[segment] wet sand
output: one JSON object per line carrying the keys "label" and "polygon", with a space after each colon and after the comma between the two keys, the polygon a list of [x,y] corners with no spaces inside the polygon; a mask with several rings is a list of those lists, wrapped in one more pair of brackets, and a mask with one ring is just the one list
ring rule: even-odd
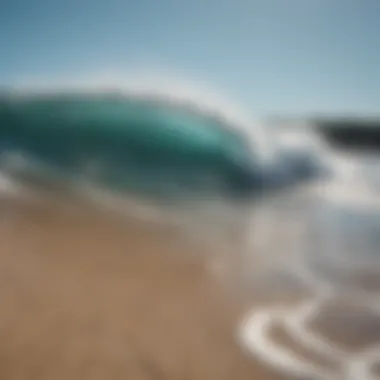
{"label": "wet sand", "polygon": [[267,380],[280,378],[245,352],[236,341],[236,327],[244,309],[206,269],[205,261],[191,251],[197,248],[180,238],[175,230],[167,227],[146,224],[132,218],[122,220],[89,208],[73,204],[68,208],[51,201],[39,203],[3,198],[1,202],[0,237],[1,242],[0,259],[0,377],[7,380],[106,379],[256,379]]}

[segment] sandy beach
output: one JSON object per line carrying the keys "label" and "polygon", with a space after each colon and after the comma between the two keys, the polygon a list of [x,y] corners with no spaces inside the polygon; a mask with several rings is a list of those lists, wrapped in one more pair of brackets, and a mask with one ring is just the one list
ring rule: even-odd
{"label": "sandy beach", "polygon": [[1,249],[0,254],[0,334],[1,338],[0,363],[0,377],[8,380],[19,379],[82,379],[241,379],[252,378],[266,380],[279,378],[241,349],[235,338],[235,330],[244,307],[235,302],[205,269],[205,263],[189,251],[194,248],[183,242],[171,228],[150,226],[131,218],[123,221],[87,207],[64,208],[56,202],[34,202],[3,198],[0,226]]}
{"label": "sandy beach", "polygon": [[[233,379],[281,380],[296,377],[281,375],[275,367],[281,367],[282,353],[275,352],[280,346],[302,361],[336,373],[332,379],[349,379],[341,371],[340,357],[344,363],[350,350],[360,365],[360,352],[378,344],[379,317],[363,307],[355,309],[343,299],[319,304],[317,313],[312,311],[314,293],[295,287],[250,289],[250,296],[230,285],[236,268],[230,260],[221,272],[215,271],[211,261],[218,257],[211,252],[209,247],[187,241],[174,226],[144,222],[133,217],[118,216],[72,198],[42,197],[38,201],[4,196],[1,201],[0,237],[1,241],[0,260],[0,377],[8,380],[77,379],[185,379],[206,380]],[[242,345],[238,333],[248,310],[256,317],[253,341],[263,340],[259,348],[264,354],[255,356]],[[315,342],[308,334],[313,331],[323,335],[324,342]],[[314,377],[300,376],[300,378],[331,379],[324,374]],[[330,338],[341,344],[341,348],[331,347]],[[280,308],[289,310],[277,317],[275,310]],[[305,342],[300,342],[301,334],[306,334]],[[258,262],[254,272],[261,272]],[[377,363],[377,350],[372,361]],[[286,356],[287,365],[293,359]]]}

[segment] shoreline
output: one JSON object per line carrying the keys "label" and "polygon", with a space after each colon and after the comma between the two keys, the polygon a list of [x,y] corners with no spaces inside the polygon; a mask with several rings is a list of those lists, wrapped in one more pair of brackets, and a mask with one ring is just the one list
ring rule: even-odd
{"label": "shoreline", "polygon": [[[27,199],[3,196],[0,235],[2,246],[0,253],[0,334],[1,338],[0,373],[7,379],[126,379],[173,379],[190,377],[196,380],[230,378],[268,380],[284,380],[290,378],[281,374],[276,361],[284,352],[275,354],[278,349],[290,352],[304,363],[312,362],[330,369],[338,366],[333,356],[326,362],[325,347],[312,338],[315,333],[332,338],[353,349],[351,370],[363,375],[369,370],[355,346],[367,352],[366,361],[376,364],[380,361],[378,354],[368,346],[368,342],[377,343],[376,333],[380,320],[357,311],[343,301],[318,307],[319,315],[312,311],[313,282],[309,288],[299,284],[289,288],[270,282],[261,288],[253,286],[239,294],[231,282],[239,255],[225,256],[218,251],[185,237],[179,227],[115,214],[76,199],[51,196]],[[261,341],[259,349],[264,356],[255,356],[255,350],[248,351],[240,335],[250,315],[254,319],[250,334]],[[256,261],[255,273],[267,270]],[[222,268],[212,268],[219,258]],[[348,325],[337,328],[344,319]],[[349,322],[346,316],[353,314]],[[338,374],[330,379],[339,379]]]}

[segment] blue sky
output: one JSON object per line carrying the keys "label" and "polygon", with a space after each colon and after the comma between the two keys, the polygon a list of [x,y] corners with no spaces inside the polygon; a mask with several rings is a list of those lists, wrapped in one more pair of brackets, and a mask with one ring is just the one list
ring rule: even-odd
{"label": "blue sky", "polygon": [[259,115],[275,114],[345,113],[367,115],[380,114],[380,0],[122,0],[2,0],[0,4],[0,84],[8,85],[23,79],[77,75],[91,71],[124,70],[141,65],[163,68],[202,81],[224,92]]}

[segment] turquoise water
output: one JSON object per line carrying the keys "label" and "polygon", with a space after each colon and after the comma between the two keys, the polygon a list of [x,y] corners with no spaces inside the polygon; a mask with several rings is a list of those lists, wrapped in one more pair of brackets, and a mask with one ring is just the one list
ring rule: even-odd
{"label": "turquoise water", "polygon": [[13,100],[3,100],[0,110],[0,139],[3,152],[19,152],[38,166],[45,169],[45,174],[71,178],[81,176],[95,183],[121,190],[143,191],[148,193],[169,194],[180,191],[210,191],[223,192],[228,188],[243,187],[245,178],[253,175],[255,170],[255,151],[248,148],[241,134],[229,128],[210,116],[149,99],[144,100],[131,98],[95,95],[89,96],[71,95],[67,96],[39,97],[24,98]]}

